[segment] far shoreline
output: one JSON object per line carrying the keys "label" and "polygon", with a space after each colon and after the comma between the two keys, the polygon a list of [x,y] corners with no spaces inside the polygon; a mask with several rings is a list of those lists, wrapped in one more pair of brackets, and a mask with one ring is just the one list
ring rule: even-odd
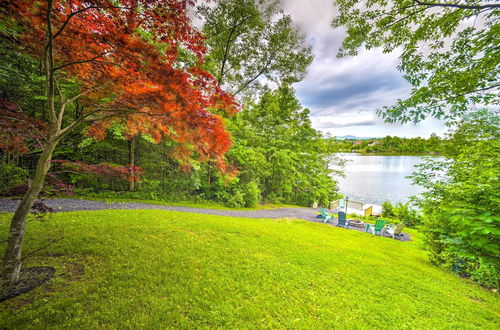
{"label": "far shoreline", "polygon": [[356,154],[364,156],[443,156],[441,153],[437,152],[416,153],[402,152],[365,152],[356,150],[353,150],[349,151],[342,151],[336,152],[337,156],[339,154]]}

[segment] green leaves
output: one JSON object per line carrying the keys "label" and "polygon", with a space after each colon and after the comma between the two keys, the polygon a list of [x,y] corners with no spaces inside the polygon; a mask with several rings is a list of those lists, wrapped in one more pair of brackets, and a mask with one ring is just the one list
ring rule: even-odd
{"label": "green leaves", "polygon": [[333,28],[347,28],[347,34],[338,53],[339,57],[356,55],[361,46],[367,49],[382,46],[385,53],[402,49],[400,69],[412,87],[411,96],[394,104],[377,110],[378,114],[388,122],[418,122],[429,116],[446,119],[452,119],[462,115],[472,106],[496,105],[500,103],[499,91],[500,63],[500,23],[498,17],[498,10],[487,4],[480,8],[481,2],[472,0],[462,1],[456,7],[432,2],[432,4],[409,0],[394,0],[390,2],[383,0],[338,0],[334,2],[339,8],[339,16],[332,21]]}
{"label": "green leaves", "polygon": [[262,1],[252,0],[237,0],[233,1],[223,0],[216,7],[203,6],[199,7],[199,13],[205,20],[204,31],[207,38],[206,42],[209,48],[209,54],[206,67],[218,80],[220,84],[228,87],[234,95],[239,94],[253,95],[254,91],[263,92],[271,82],[279,84],[289,84],[302,80],[308,66],[312,62],[311,48],[305,44],[305,37],[298,29],[293,26],[290,16],[282,14],[279,9],[279,1],[273,0]]}
{"label": "green leaves", "polygon": [[268,92],[263,95],[258,104],[248,106],[231,121],[229,127],[233,134],[233,147],[228,154],[228,158],[240,171],[239,177],[243,183],[253,181],[259,183],[259,188],[265,201],[293,203],[303,205],[310,205],[314,200],[325,206],[336,197],[336,182],[329,176],[332,172],[329,168],[329,164],[333,159],[333,155],[319,132],[313,129],[308,115],[310,110],[302,108],[295,96],[293,89],[285,86],[273,92]]}
{"label": "green leaves", "polygon": [[419,199],[419,204],[425,215],[424,219],[427,245],[431,253],[431,259],[438,263],[446,265],[462,275],[473,276],[485,285],[498,286],[498,278],[500,271],[499,251],[500,241],[500,129],[500,117],[484,110],[469,114],[455,123],[456,127],[445,144],[444,153],[447,158],[442,161],[427,161],[419,166],[419,172],[412,175],[413,183],[423,186],[426,190]]}

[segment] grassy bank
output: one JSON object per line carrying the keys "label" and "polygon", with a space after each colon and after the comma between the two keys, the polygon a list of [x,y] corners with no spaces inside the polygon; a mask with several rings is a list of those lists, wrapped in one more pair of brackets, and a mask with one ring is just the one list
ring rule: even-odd
{"label": "grassy bank", "polygon": [[[235,218],[153,210],[112,210],[108,211],[57,213],[46,223],[30,222],[25,252],[44,245],[48,236],[61,235],[63,228],[65,239],[52,246],[41,255],[28,261],[28,265],[51,265],[57,268],[57,276],[44,287],[0,304],[0,328],[99,328],[176,327],[187,328],[210,327],[242,328],[246,327],[287,328],[409,328],[494,328],[498,324],[500,303],[497,295],[431,265],[419,247],[419,241],[403,242],[305,221]],[[9,215],[4,213],[0,217],[0,237],[6,237]]]}

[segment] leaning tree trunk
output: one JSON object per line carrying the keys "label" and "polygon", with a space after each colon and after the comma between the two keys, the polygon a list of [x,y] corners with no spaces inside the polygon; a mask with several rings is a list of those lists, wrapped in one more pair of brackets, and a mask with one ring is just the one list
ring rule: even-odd
{"label": "leaning tree trunk", "polygon": [[51,160],[53,152],[56,146],[57,142],[51,142],[47,144],[38,161],[34,177],[32,182],[22,199],[12,219],[10,229],[7,248],[5,252],[3,261],[2,278],[4,286],[10,286],[14,285],[18,282],[22,263],[21,251],[26,228],[26,224],[27,216],[30,210],[38,196],[42,188],[44,180],[51,165]]}

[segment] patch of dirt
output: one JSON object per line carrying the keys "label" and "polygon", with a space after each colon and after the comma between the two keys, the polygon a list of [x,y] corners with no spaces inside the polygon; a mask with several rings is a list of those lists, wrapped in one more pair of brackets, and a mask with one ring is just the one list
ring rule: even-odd
{"label": "patch of dirt", "polygon": [[483,299],[479,297],[475,297],[469,296],[470,299],[477,302],[483,303],[486,301],[484,300]]}
{"label": "patch of dirt", "polygon": [[70,282],[72,282],[79,281],[81,277],[84,273],[84,266],[79,263],[73,262],[67,264],[66,270],[65,274],[61,275]]}

